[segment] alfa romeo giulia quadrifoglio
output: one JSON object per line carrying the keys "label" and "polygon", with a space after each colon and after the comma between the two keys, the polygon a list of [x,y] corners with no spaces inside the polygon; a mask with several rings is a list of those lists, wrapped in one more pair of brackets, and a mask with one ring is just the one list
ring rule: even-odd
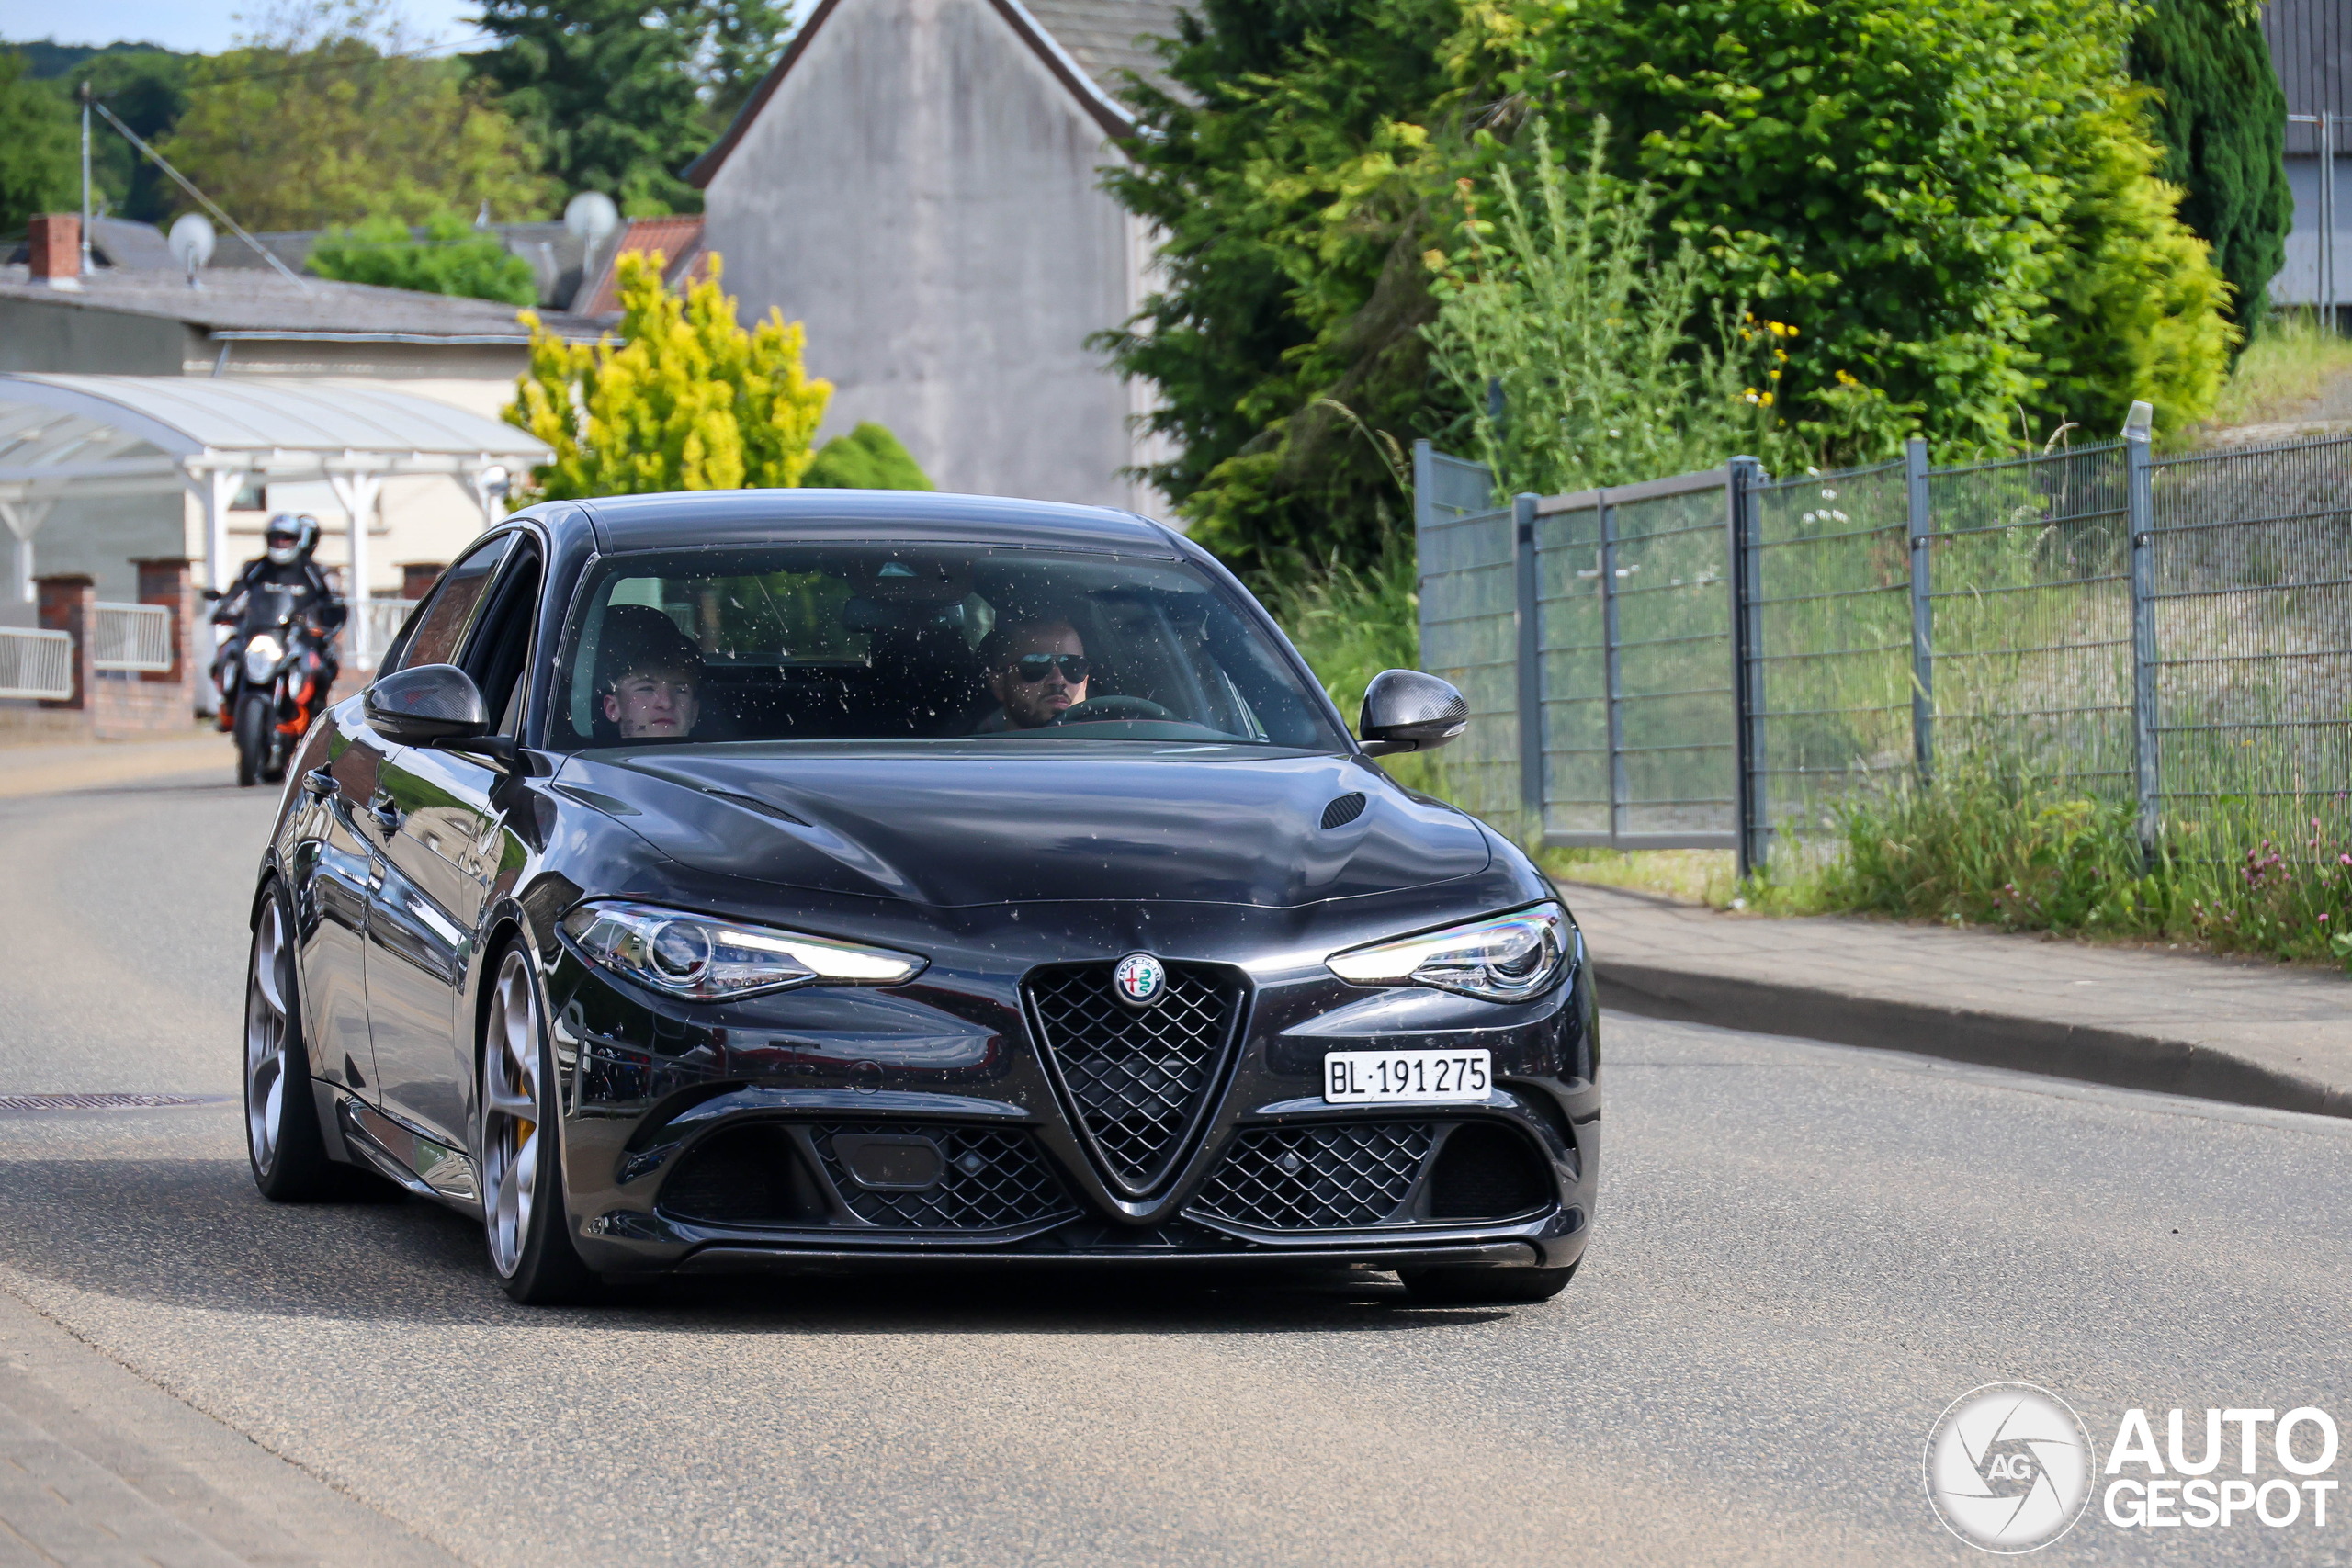
{"label": "alfa romeo giulia quadrifoglio", "polygon": [[1516,846],[1460,809],[1395,783],[1374,757],[1441,746],[1466,728],[1464,697],[1434,676],[1392,670],[1371,682],[1355,736],[1271,617],[1213,558],[1171,529],[1123,512],[975,497],[817,490],[627,497],[531,506],[473,542],[408,618],[372,677],[304,739],[254,895],[243,1076],[252,1168],[263,1194],[288,1201],[383,1180],[482,1219],[493,1271],[518,1301],[576,1299],[605,1280],[664,1273],[927,1267],[1391,1269],[1422,1301],[1538,1301],[1566,1284],[1585,1247],[1598,1180],[1596,998],[1579,933],[1558,892]]}

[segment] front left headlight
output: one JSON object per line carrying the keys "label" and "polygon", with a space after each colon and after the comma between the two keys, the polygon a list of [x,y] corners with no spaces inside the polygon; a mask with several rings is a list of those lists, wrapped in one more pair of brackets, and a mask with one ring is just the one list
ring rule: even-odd
{"label": "front left headlight", "polygon": [[883,949],[864,947],[774,928],[719,919],[630,901],[582,905],[565,917],[561,927],[584,953],[602,967],[668,995],[696,1000],[725,1000],[810,984],[895,985],[911,979],[928,965],[923,957]]}
{"label": "front left headlight", "polygon": [[1418,935],[1365,946],[1331,955],[1326,964],[1340,978],[1360,986],[1419,985],[1495,1002],[1519,1002],[1544,994],[1572,968],[1579,940],[1560,906],[1546,904]]}

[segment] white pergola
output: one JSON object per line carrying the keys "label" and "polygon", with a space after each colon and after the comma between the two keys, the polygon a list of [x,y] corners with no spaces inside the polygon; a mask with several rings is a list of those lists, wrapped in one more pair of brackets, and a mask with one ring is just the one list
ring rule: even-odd
{"label": "white pergola", "polygon": [[[15,540],[10,591],[26,601],[33,597],[33,537],[59,500],[192,493],[205,508],[204,580],[216,590],[227,589],[240,565],[228,553],[228,512],[238,491],[250,480],[328,482],[349,517],[349,598],[364,602],[368,576],[368,532],[385,480],[416,474],[452,477],[471,490],[488,527],[502,514],[497,484],[503,474],[547,463],[553,455],[544,442],[503,423],[379,385],[289,378],[209,378],[172,376],[0,374],[0,519]],[[372,660],[366,614],[354,614],[349,657],[363,669]]]}

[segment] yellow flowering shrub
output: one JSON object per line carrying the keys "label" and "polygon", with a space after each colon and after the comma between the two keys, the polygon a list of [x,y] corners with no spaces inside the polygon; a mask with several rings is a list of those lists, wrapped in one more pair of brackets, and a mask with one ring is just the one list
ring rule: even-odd
{"label": "yellow flowering shrub", "polygon": [[531,330],[530,362],[503,417],[553,446],[554,461],[533,471],[523,501],[691,490],[797,487],[812,458],[811,446],[832,391],[831,383],[805,375],[803,327],[774,311],[746,331],[720,285],[721,257],[711,254],[708,277],[677,295],[663,288],[662,254],[620,259],[621,343],[566,344],[527,310],[520,318]]}

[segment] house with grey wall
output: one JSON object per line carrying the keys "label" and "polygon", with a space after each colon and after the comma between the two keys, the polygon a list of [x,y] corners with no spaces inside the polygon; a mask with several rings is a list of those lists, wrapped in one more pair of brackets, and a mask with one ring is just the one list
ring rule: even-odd
{"label": "house with grey wall", "polygon": [[1156,457],[1134,428],[1147,394],[1115,376],[1088,339],[1132,316],[1149,287],[1154,236],[1101,189],[1101,171],[1136,126],[1115,96],[1126,69],[1148,76],[1159,63],[1143,38],[1174,31],[1171,0],[823,0],[727,132],[687,173],[706,195],[705,244],[724,258],[724,284],[750,321],[774,310],[806,325],[808,370],[834,383],[825,436],[869,420],[888,425],[942,489],[1158,510],[1158,495],[1122,471]]}

